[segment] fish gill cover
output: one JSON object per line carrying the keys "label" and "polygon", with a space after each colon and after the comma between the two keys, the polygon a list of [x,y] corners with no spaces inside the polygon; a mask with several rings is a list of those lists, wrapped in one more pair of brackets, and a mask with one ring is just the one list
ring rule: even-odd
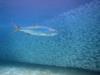
{"label": "fish gill cover", "polygon": [[29,36],[22,33],[13,33],[9,34],[9,38],[8,42],[4,43],[3,42],[1,46],[0,44],[0,58],[16,61],[31,63],[43,64],[47,65],[51,65],[67,67],[74,67],[86,69],[98,71],[100,71],[100,32],[100,1],[98,0],[93,0],[92,2],[80,7],[64,13],[50,21],[43,23],[43,25],[49,26],[49,25],[53,28],[58,30],[59,33],[60,34],[54,37],[47,37]]}

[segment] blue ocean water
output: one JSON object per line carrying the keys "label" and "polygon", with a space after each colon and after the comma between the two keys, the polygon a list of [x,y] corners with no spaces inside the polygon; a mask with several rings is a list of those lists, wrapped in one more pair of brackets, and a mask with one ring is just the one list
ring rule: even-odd
{"label": "blue ocean water", "polygon": [[[27,12],[23,13],[25,9],[25,8],[19,13],[20,12],[16,10],[18,9],[17,7],[15,11],[14,8],[8,7],[4,4],[7,4],[1,0],[1,4],[2,2],[4,5],[0,7],[2,10],[0,13],[1,18],[0,19],[0,44],[0,59],[5,60],[19,62],[35,64],[49,65],[65,67],[79,68],[91,70],[96,71],[100,71],[100,27],[99,23],[100,25],[100,2],[99,0],[95,0],[91,1],[90,0],[86,0],[87,2],[84,1],[82,5],[76,5],[75,9],[74,6],[71,6],[70,9],[65,8],[60,10],[57,10],[57,12],[53,12],[55,14],[50,14],[51,12],[45,13],[41,15],[37,16],[35,16],[36,14],[32,16],[30,12],[29,15],[26,15]],[[50,27],[56,29],[58,33],[58,35],[53,37],[47,37],[35,36],[31,36],[21,32],[15,32],[14,24],[18,24],[20,26],[26,26],[37,25]],[[78,1],[82,2],[80,0]]]}

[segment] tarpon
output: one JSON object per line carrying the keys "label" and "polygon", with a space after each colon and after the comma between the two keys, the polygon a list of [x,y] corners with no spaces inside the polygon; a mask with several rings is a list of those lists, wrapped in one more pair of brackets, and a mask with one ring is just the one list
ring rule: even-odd
{"label": "tarpon", "polygon": [[25,27],[15,26],[16,27],[16,31],[22,32],[26,33],[30,35],[43,36],[53,36],[57,35],[57,31],[54,29],[49,27],[43,26],[29,26]]}

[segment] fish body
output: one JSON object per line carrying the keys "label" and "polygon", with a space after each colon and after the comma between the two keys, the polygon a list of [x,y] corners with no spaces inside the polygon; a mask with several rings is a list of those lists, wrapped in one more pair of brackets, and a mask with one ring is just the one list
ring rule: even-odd
{"label": "fish body", "polygon": [[16,26],[16,31],[18,31],[26,33],[31,35],[42,36],[53,36],[57,35],[57,31],[55,29],[43,26],[34,26],[24,27],[20,27]]}

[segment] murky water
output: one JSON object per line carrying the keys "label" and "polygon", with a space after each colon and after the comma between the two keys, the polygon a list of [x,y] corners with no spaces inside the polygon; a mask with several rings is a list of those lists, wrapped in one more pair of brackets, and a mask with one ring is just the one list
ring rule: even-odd
{"label": "murky water", "polygon": [[[0,65],[0,75],[98,75],[98,73],[93,71],[99,71],[100,73],[100,0],[59,0],[62,2],[58,2],[58,0],[10,0],[9,1],[5,0],[0,0],[0,51],[0,60],[2,59],[7,61],[8,60],[19,62],[24,62],[22,63],[17,65],[12,63],[10,65],[9,63],[3,64]],[[22,27],[30,26],[34,24],[42,26],[42,25],[48,27],[52,28],[56,30],[58,35],[51,37],[31,36],[28,35],[20,32],[16,33],[14,31],[13,25],[10,23],[13,21],[17,24]],[[43,27],[43,29],[35,30],[36,32],[41,33],[41,31],[45,33],[48,32],[48,28],[46,31]],[[41,65],[33,65],[34,63],[37,64],[43,64]],[[32,66],[28,65],[28,63],[32,63]],[[74,67],[70,69],[66,67]],[[22,64],[27,63],[27,66]],[[62,68],[60,67],[54,67],[57,66],[62,66]],[[86,69],[90,70],[92,71],[87,71]],[[83,68],[81,69],[77,69],[78,68]],[[44,1],[45,2],[40,2],[42,1]],[[52,29],[49,30],[52,31]],[[76,69],[72,69],[75,68],[77,68]],[[86,70],[81,70],[84,69]]]}

